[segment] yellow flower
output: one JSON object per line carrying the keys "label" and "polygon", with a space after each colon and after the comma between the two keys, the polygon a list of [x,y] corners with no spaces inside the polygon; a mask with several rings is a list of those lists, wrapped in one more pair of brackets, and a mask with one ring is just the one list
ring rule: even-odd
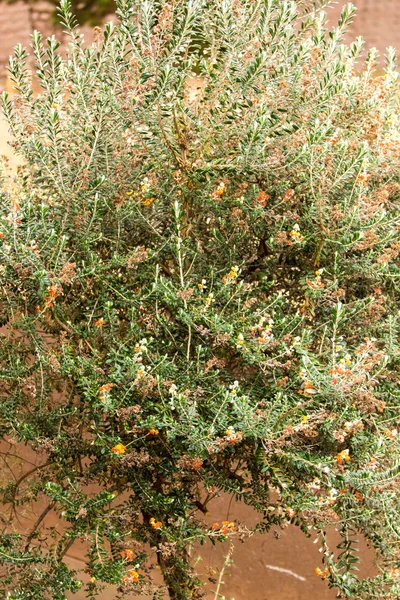
{"label": "yellow flower", "polygon": [[111,453],[112,452],[116,454],[121,455],[125,454],[126,450],[126,446],[121,443],[119,443],[111,449]]}
{"label": "yellow flower", "polygon": [[289,233],[290,238],[294,241],[296,242],[300,242],[304,241],[304,237],[300,232],[300,228],[298,224],[295,224],[293,228]]}
{"label": "yellow flower", "polygon": [[241,349],[244,345],[244,338],[243,334],[239,334],[237,340],[236,345],[237,349]]}
{"label": "yellow flower", "polygon": [[231,280],[235,280],[238,276],[239,267],[237,266],[232,266],[229,273],[225,276],[222,279],[224,283],[226,283]]}
{"label": "yellow flower", "polygon": [[158,529],[162,526],[162,522],[154,520],[156,519],[152,517],[153,518],[150,518],[149,522],[153,529]]}
{"label": "yellow flower", "polygon": [[143,202],[144,205],[147,206],[151,205],[154,201],[154,198],[148,197],[149,198],[145,198],[145,200]]}
{"label": "yellow flower", "polygon": [[336,456],[337,463],[340,464],[341,464],[346,461],[350,461],[349,449],[346,449],[342,451]]}

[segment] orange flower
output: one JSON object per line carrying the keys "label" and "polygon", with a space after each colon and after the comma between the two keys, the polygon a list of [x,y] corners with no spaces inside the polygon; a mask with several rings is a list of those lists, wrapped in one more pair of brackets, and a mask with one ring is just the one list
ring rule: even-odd
{"label": "orange flower", "polygon": [[101,386],[98,390],[100,399],[103,401],[107,398],[105,396],[114,386],[114,384],[110,383],[109,383]]}
{"label": "orange flower", "polygon": [[321,577],[324,578],[329,574],[329,570],[326,568],[322,571],[318,566],[317,568],[315,568],[314,572],[317,577]]}
{"label": "orange flower", "polygon": [[4,233],[0,233],[0,238],[4,237]]}
{"label": "orange flower", "polygon": [[336,460],[338,464],[343,464],[341,463],[346,462],[350,461],[350,458],[349,451],[350,450],[346,449],[342,451],[336,456]]}
{"label": "orange flower", "polygon": [[224,182],[221,182],[218,186],[216,190],[212,193],[211,198],[218,201],[223,194],[225,192],[226,186]]}
{"label": "orange flower", "polygon": [[57,285],[50,285],[47,289],[48,293],[45,297],[46,305],[47,308],[54,306],[55,302],[53,300],[61,294],[62,294],[62,290],[61,286]]}
{"label": "orange flower", "polygon": [[224,521],[222,521],[222,525],[229,527],[229,528],[234,529],[235,527],[235,526],[234,522]]}
{"label": "orange flower", "polygon": [[226,527],[222,527],[221,529],[221,533],[224,535],[227,535],[225,534],[229,533],[229,529]]}
{"label": "orange flower", "polygon": [[125,454],[126,450],[126,446],[121,443],[119,443],[111,449],[111,452],[115,453],[120,455]]}
{"label": "orange flower", "polygon": [[238,270],[239,270],[238,266],[232,266],[229,273],[225,276],[222,277],[222,281],[225,283],[226,283],[231,280],[236,280],[236,279],[238,276]]}
{"label": "orange flower", "polygon": [[384,432],[383,433],[392,440],[395,440],[398,434],[397,428],[392,430],[384,430]]}
{"label": "orange flower", "polygon": [[264,207],[269,199],[270,199],[270,197],[266,192],[262,191],[260,191],[256,199],[256,201],[260,206]]}
{"label": "orange flower", "polygon": [[150,518],[149,522],[151,525],[153,529],[158,529],[162,526],[162,522],[160,521],[156,521],[154,517]]}
{"label": "orange flower", "polygon": [[105,392],[109,392],[112,388],[114,384],[110,383],[102,385],[99,389],[99,393],[100,395],[104,393]]}
{"label": "orange flower", "polygon": [[293,189],[289,189],[285,192],[283,200],[286,201],[290,200],[295,194],[295,191]]}
{"label": "orange flower", "polygon": [[182,172],[179,170],[178,170],[173,173],[173,176],[176,183],[181,183],[182,181]]}
{"label": "orange flower", "polygon": [[317,393],[315,389],[313,384],[310,381],[306,380],[303,385],[303,393],[306,395],[313,395]]}
{"label": "orange flower", "polygon": [[95,326],[100,328],[105,324],[105,320],[102,318],[98,318],[100,319],[97,319],[94,323]]}
{"label": "orange flower", "polygon": [[362,184],[363,185],[367,185],[368,182],[371,177],[371,174],[367,172],[365,172],[363,173],[358,175],[356,181]]}
{"label": "orange flower", "polygon": [[129,570],[128,573],[129,574],[122,577],[122,581],[125,583],[137,583],[139,579],[139,574],[137,571],[133,570]]}
{"label": "orange flower", "polygon": [[128,572],[130,577],[133,582],[138,582],[139,578],[139,573],[137,571],[133,570],[129,570]]}
{"label": "orange flower", "polygon": [[290,517],[288,518],[292,518],[296,515],[296,511],[290,507],[286,507],[288,508],[285,508],[285,513]]}
{"label": "orange flower", "polygon": [[220,531],[223,535],[227,535],[228,533],[233,532],[235,528],[235,524],[234,522],[226,521],[222,521],[222,525],[221,525],[217,522],[212,525],[213,530],[216,531]]}
{"label": "orange flower", "polygon": [[11,208],[12,211],[20,211],[21,209],[21,207],[19,199],[12,199],[10,208]]}
{"label": "orange flower", "polygon": [[359,491],[355,491],[355,495],[354,493],[357,502],[361,502],[362,500],[362,495]]}
{"label": "orange flower", "polygon": [[321,289],[325,287],[325,284],[319,281],[313,281],[307,280],[306,283],[309,287],[316,290],[317,289]]}
{"label": "orange flower", "polygon": [[48,288],[48,290],[49,296],[53,297],[57,297],[59,295],[59,291],[57,287],[58,286],[50,285]]}
{"label": "orange flower", "polygon": [[221,533],[225,535],[230,532],[233,532],[235,528],[235,526],[234,522],[224,521],[222,521]]}
{"label": "orange flower", "polygon": [[143,200],[143,205],[147,206],[151,205],[154,201],[154,198],[148,197],[149,198],[145,198],[144,202]]}
{"label": "orange flower", "polygon": [[148,433],[152,435],[157,435],[159,432],[160,431],[156,428],[152,428],[148,430]]}
{"label": "orange flower", "polygon": [[399,576],[399,569],[395,569],[389,568],[391,569],[387,569],[387,573],[393,577],[396,578]]}
{"label": "orange flower", "polygon": [[132,550],[130,549],[125,549],[119,553],[122,558],[126,558],[127,560],[131,562],[134,558],[134,554]]}

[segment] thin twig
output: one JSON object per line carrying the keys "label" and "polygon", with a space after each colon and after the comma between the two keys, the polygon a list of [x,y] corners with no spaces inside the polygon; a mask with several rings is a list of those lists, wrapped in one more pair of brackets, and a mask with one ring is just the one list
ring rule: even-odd
{"label": "thin twig", "polygon": [[233,544],[230,544],[230,546],[222,567],[219,574],[216,591],[215,590],[214,596],[214,600],[218,600],[220,588],[223,583],[222,579],[226,569],[230,564],[231,557],[233,553],[234,549],[234,548]]}

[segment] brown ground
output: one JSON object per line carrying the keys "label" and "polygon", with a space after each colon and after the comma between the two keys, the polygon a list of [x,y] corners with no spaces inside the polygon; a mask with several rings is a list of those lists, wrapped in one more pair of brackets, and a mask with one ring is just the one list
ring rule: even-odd
{"label": "brown ground", "polygon": [[[314,576],[314,568],[321,565],[321,558],[311,536],[308,540],[297,528],[291,527],[282,532],[282,538],[277,539],[271,534],[262,536],[256,535],[243,544],[236,544],[233,556],[233,566],[228,569],[223,578],[225,584],[219,590],[228,600],[308,600],[312,598],[319,600],[327,600],[335,598],[335,593],[327,588],[323,582]],[[375,46],[383,53],[387,46],[400,46],[400,0],[356,0],[358,15],[348,36],[352,38],[362,34],[366,40],[368,46]],[[11,6],[0,4],[0,73],[4,72],[4,68],[14,45],[18,42],[29,44],[29,34],[31,23],[26,7],[21,1]],[[201,549],[199,568],[207,575],[213,575],[218,578],[218,572],[213,574],[208,569],[222,566],[228,547],[225,543],[214,548],[208,547]],[[253,514],[244,505],[234,505],[229,517],[251,525],[253,521]],[[228,503],[226,497],[216,500],[212,509],[211,522],[221,520],[226,517]],[[361,574],[370,576],[374,572],[371,553],[364,545],[361,552]],[[5,154],[11,158],[14,165],[16,161],[7,145],[8,134],[4,121],[0,120],[0,154]],[[67,561],[78,569],[82,568],[82,553],[79,548],[72,547]],[[108,589],[99,600],[115,600],[115,591]],[[333,25],[339,12],[338,6],[329,12],[329,22]],[[215,585],[210,584],[210,591],[206,600],[216,600],[213,592]],[[77,594],[75,600],[84,600],[84,594]],[[43,23],[46,30],[49,26]],[[193,555],[200,554],[196,550]]]}

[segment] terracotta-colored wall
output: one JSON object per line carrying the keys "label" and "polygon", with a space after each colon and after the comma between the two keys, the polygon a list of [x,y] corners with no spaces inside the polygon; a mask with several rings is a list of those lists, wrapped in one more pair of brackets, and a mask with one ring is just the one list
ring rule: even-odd
{"label": "terracotta-colored wall", "polygon": [[[383,53],[388,46],[400,47],[400,0],[353,0],[359,10],[349,33],[349,38],[361,35],[365,38],[368,46],[375,46]],[[21,0],[9,6],[2,1],[0,5],[0,73],[3,73],[9,57],[16,43],[20,42],[29,47],[30,33],[33,26],[41,30],[45,35],[49,35],[52,30],[47,18],[49,7],[45,0],[40,0],[32,5],[35,9],[33,14],[29,14],[26,4]],[[327,10],[329,17],[329,21],[333,26],[340,12],[340,7],[345,4],[344,0],[339,0],[336,6]],[[90,39],[90,29],[85,28],[85,37]]]}

